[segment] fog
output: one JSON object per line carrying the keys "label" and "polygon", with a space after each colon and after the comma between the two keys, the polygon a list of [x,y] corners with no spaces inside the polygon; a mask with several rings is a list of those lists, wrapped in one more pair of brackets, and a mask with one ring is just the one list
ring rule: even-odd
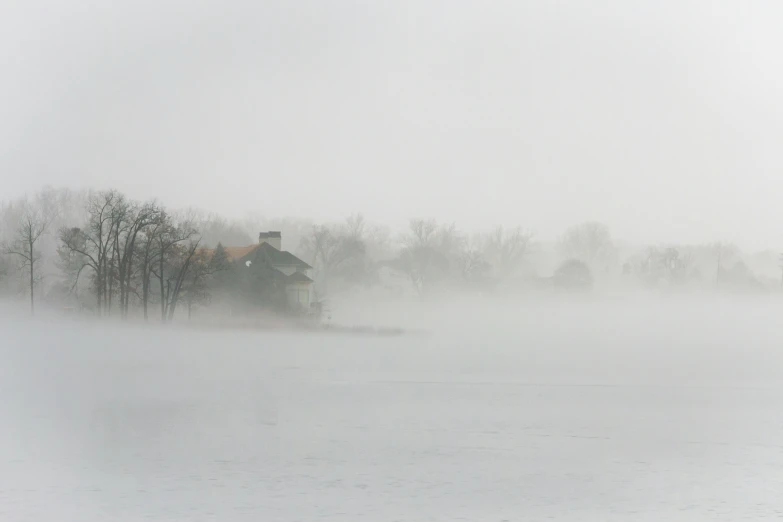
{"label": "fog", "polygon": [[44,327],[8,312],[1,317],[3,333],[0,408],[4,420],[0,435],[0,515],[5,520],[71,519],[76,520],[519,520],[769,520],[780,516],[781,421],[778,407],[782,398],[779,305],[770,301],[653,299],[638,301],[553,301],[510,307],[453,305],[429,310],[430,334],[387,338],[333,334],[167,330],[53,320]]}
{"label": "fog", "polygon": [[0,520],[159,521],[662,521],[769,520],[783,518],[783,420],[783,329],[782,179],[783,114],[780,99],[783,3],[768,1],[420,1],[116,0],[6,0],[0,11]]}
{"label": "fog", "polygon": [[781,135],[780,75],[782,38],[777,23],[783,7],[776,1],[736,2],[731,0],[560,2],[397,1],[392,3],[312,2],[136,0],[97,5],[86,1],[4,1],[0,27],[0,137],[0,169],[4,193],[15,197],[46,184],[84,188],[117,188],[140,200],[157,197],[176,207],[196,206],[236,218],[253,211],[331,221],[357,211],[401,229],[412,215],[455,221],[471,232],[503,223],[523,223],[551,239],[572,223],[591,219],[606,222],[621,240],[692,242],[710,238],[732,241],[748,248],[780,247]]}

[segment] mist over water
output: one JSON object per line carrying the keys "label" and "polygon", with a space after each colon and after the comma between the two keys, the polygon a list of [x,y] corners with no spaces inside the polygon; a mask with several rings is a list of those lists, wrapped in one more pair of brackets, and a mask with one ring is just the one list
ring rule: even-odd
{"label": "mist over water", "polygon": [[[498,305],[459,302],[419,305],[416,317],[430,328],[427,335],[392,337],[133,327],[78,321],[28,321],[6,312],[0,325],[5,342],[0,349],[0,415],[0,517],[4,520],[434,520],[739,520],[768,520],[780,516],[783,423],[778,412],[783,396],[783,358],[775,299],[666,298],[623,300],[584,298]],[[397,324],[414,324],[400,315]]]}
{"label": "mist over water", "polygon": [[783,2],[723,0],[508,1],[202,0],[10,0],[0,3],[0,444],[0,522],[297,522],[542,521],[635,522],[783,521],[783,233],[783,113],[779,86],[783,69]]}

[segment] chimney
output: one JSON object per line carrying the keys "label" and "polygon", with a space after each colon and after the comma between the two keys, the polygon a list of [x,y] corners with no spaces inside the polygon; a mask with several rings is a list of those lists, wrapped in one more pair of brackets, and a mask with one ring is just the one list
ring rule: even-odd
{"label": "chimney", "polygon": [[280,231],[270,231],[266,232],[261,232],[259,235],[259,244],[267,243],[271,246],[278,250],[282,250],[282,239]]}

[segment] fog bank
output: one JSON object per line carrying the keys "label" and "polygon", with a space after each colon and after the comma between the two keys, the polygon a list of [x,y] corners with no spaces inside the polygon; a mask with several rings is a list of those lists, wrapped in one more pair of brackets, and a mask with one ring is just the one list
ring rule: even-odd
{"label": "fog bank", "polygon": [[493,309],[456,304],[430,311],[430,336],[388,338],[284,333],[197,331],[173,327],[152,329],[87,322],[32,322],[5,314],[0,324],[5,342],[0,350],[0,412],[5,420],[0,435],[0,515],[7,520],[58,518],[97,520],[386,520],[420,518],[489,520],[554,517],[560,520],[763,520],[776,516],[780,438],[783,434],[777,406],[783,398],[778,312],[773,301],[658,300],[641,302],[558,301]]}

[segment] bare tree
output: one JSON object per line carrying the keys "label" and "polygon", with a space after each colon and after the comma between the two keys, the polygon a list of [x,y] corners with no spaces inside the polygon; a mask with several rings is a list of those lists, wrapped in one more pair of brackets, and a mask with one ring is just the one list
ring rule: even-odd
{"label": "bare tree", "polygon": [[438,226],[436,220],[412,219],[409,223],[409,232],[403,238],[403,242],[407,248],[412,248],[429,247],[434,246],[437,236]]}
{"label": "bare tree", "polygon": [[149,203],[141,206],[137,205],[130,206],[124,216],[125,220],[121,227],[121,233],[117,234],[116,238],[118,265],[118,275],[120,290],[120,296],[121,314],[123,318],[127,318],[131,293],[131,282],[134,275],[134,260],[138,258],[138,245],[140,236],[145,228],[159,220],[161,211],[155,203]]}
{"label": "bare tree", "polygon": [[344,235],[358,241],[364,241],[365,235],[366,223],[364,217],[360,214],[354,214],[345,219],[344,230]]}
{"label": "bare tree", "polygon": [[715,242],[707,246],[707,248],[715,258],[716,265],[716,271],[715,282],[716,286],[720,286],[725,270],[722,264],[736,260],[739,256],[739,248],[734,244],[723,242]]}
{"label": "bare tree", "polygon": [[213,250],[201,248],[196,250],[194,257],[192,261],[190,270],[185,279],[186,285],[184,289],[185,299],[188,310],[188,321],[192,316],[192,310],[195,305],[209,302],[211,298],[209,284],[212,277],[216,273],[229,269],[230,265],[230,261],[222,244],[218,243],[217,247]]}
{"label": "bare tree", "polygon": [[[184,280],[190,268],[190,264],[200,244],[200,238],[196,239],[197,231],[187,220],[175,226],[170,217],[162,215],[163,222],[151,239],[154,250],[152,256],[155,262],[151,264],[150,272],[157,278],[159,286],[159,297],[161,309],[161,319],[164,323],[173,317]],[[185,246],[181,245],[186,241],[190,242]]]}
{"label": "bare tree", "polygon": [[558,287],[573,291],[581,291],[591,289],[593,282],[593,278],[589,266],[583,261],[571,258],[565,261],[557,268],[550,281]]}
{"label": "bare tree", "polygon": [[3,248],[6,254],[17,256],[20,261],[21,269],[26,270],[29,277],[30,310],[31,315],[35,315],[35,287],[41,278],[36,271],[36,266],[41,257],[38,247],[38,243],[47,229],[49,221],[42,212],[28,205],[26,205],[12,241]]}
{"label": "bare tree", "polygon": [[84,228],[63,228],[60,232],[60,245],[59,254],[63,265],[75,273],[73,288],[78,284],[79,276],[85,267],[93,270],[93,289],[96,295],[97,309],[99,316],[108,310],[109,288],[108,283],[114,261],[114,250],[113,243],[118,225],[118,217],[121,213],[120,209],[124,204],[124,198],[119,192],[112,190],[89,195],[87,207],[88,222]]}
{"label": "bare tree", "polygon": [[462,276],[465,282],[472,284],[482,284],[486,285],[489,281],[489,277],[491,269],[491,265],[486,260],[482,252],[475,250],[468,250],[462,254],[460,259],[461,263],[460,265]]}
{"label": "bare tree", "polygon": [[409,222],[409,232],[401,238],[404,247],[400,253],[400,257],[397,263],[404,272],[408,274],[411,282],[420,294],[425,293],[431,284],[436,281],[445,279],[456,274],[456,269],[462,266],[465,255],[465,239],[459,232],[454,224],[438,226],[437,222],[433,220],[414,219]]}
{"label": "bare tree", "polygon": [[681,284],[685,283],[694,276],[693,262],[691,254],[686,248],[671,246],[660,248],[652,246],[647,249],[641,262],[637,268],[637,272],[647,283],[655,285],[662,282],[668,284]]}
{"label": "bare tree", "polygon": [[144,227],[141,231],[140,245],[137,253],[142,290],[141,299],[144,318],[146,322],[149,318],[148,306],[150,300],[152,271],[156,264],[159,251],[155,249],[159,242],[159,234],[167,225],[167,215],[162,210],[153,221]]}
{"label": "bare tree", "polygon": [[[300,241],[300,249],[311,261],[318,271],[322,285],[327,285],[330,277],[340,268],[350,262],[360,260],[365,255],[364,228],[364,222],[362,216],[358,215],[349,217],[344,227],[337,226],[333,227],[322,225],[313,226],[311,233]],[[350,265],[356,270],[356,264]]]}
{"label": "bare tree", "polygon": [[[115,281],[119,283],[122,288],[122,276],[119,272],[119,268],[121,253],[120,243],[122,238],[127,232],[129,227],[129,223],[132,219],[131,215],[133,211],[133,204],[126,199],[124,195],[118,194],[116,199],[109,212],[110,217],[109,226],[109,244],[108,267],[105,273],[105,291],[104,296],[107,313],[111,313],[114,295],[114,289]],[[121,293],[121,304],[124,299]]]}
{"label": "bare tree", "polygon": [[530,251],[533,236],[531,232],[523,231],[520,226],[507,231],[498,226],[495,230],[479,239],[480,247],[485,259],[492,265],[497,275],[507,276],[512,275],[519,267]]}
{"label": "bare tree", "polygon": [[600,260],[605,260],[609,258],[613,249],[613,245],[611,235],[607,226],[601,223],[595,222],[586,222],[579,225],[573,226],[566,231],[561,241],[560,246],[561,253],[565,256],[578,259],[590,264],[594,264]]}
{"label": "bare tree", "polygon": [[199,231],[201,238],[201,245],[210,248],[215,248],[218,243],[220,243],[231,246],[242,246],[252,244],[253,239],[259,228],[253,228],[254,234],[252,235],[247,232],[242,222],[238,221],[230,221],[214,213],[208,213],[194,209],[189,209],[187,218]]}
{"label": "bare tree", "polygon": [[391,238],[391,232],[389,228],[385,226],[371,226],[366,229],[364,237],[364,242],[366,246],[366,254],[369,259],[376,261],[390,258],[393,254]]}
{"label": "bare tree", "polygon": [[169,272],[166,281],[165,303],[163,321],[171,321],[174,316],[176,308],[185,287],[186,282],[196,263],[200,239],[190,240],[187,245],[175,245],[169,252]]}

